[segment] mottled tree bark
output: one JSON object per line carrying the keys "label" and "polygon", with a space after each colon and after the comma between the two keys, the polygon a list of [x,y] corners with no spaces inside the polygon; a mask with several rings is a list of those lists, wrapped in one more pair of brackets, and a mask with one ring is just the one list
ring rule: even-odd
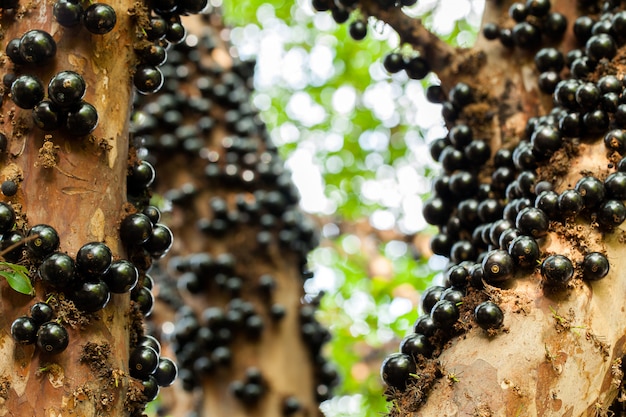
{"label": "mottled tree bark", "polygon": [[[9,139],[8,151],[0,156],[0,180],[14,179],[19,186],[17,194],[11,197],[0,196],[0,200],[10,203],[18,214],[17,228],[24,231],[36,224],[44,223],[56,228],[60,237],[60,250],[74,256],[81,246],[92,241],[105,241],[116,258],[124,256],[119,240],[119,221],[126,196],[125,191],[128,148],[128,118],[131,101],[130,67],[133,57],[131,45],[132,23],[127,10],[131,3],[116,0],[108,2],[117,12],[117,24],[112,32],[104,35],[92,35],[81,25],[70,30],[57,24],[52,15],[52,3],[43,1],[21,2],[15,11],[2,11],[1,19],[2,33],[1,50],[5,50],[7,42],[31,29],[39,29],[50,32],[58,45],[55,58],[43,64],[14,67],[6,55],[2,55],[1,73],[33,74],[39,77],[46,85],[53,75],[62,70],[73,70],[84,76],[87,86],[85,99],[96,107],[101,121],[93,134],[83,137],[72,137],[60,131],[47,134],[33,125],[30,110],[17,108],[5,90],[0,115],[0,129]],[[35,282],[36,294],[34,298],[18,294],[1,281],[0,313],[2,362],[0,366],[0,416],[127,416],[128,354],[130,318],[130,302],[128,294],[114,295],[106,309],[91,316],[88,324],[78,327],[63,323],[69,330],[70,346],[58,355],[45,355],[32,345],[18,345],[12,340],[9,328],[16,317],[28,314],[28,309],[34,301],[45,301],[49,294],[36,278],[36,270],[31,267],[31,281]],[[88,342],[110,347],[110,352],[86,361],[85,347]]]}

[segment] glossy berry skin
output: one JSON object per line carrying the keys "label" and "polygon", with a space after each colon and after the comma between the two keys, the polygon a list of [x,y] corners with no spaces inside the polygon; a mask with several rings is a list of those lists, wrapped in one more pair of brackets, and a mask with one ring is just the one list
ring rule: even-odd
{"label": "glossy berry skin", "polygon": [[15,213],[13,209],[10,205],[0,201],[0,233],[5,233],[11,230],[15,223],[16,217]]}
{"label": "glossy berry skin", "polygon": [[611,59],[616,54],[617,48],[614,40],[611,36],[607,34],[602,33],[593,36],[586,42],[585,49],[588,56],[595,61],[598,61],[603,58]]}
{"label": "glossy berry skin", "polygon": [[415,362],[409,355],[402,353],[393,353],[385,358],[381,365],[381,379],[388,385],[400,389],[404,389],[412,375],[410,374],[415,374],[417,370]]}
{"label": "glossy berry skin", "polygon": [[621,200],[615,200],[611,199],[604,202],[599,208],[597,212],[597,219],[599,224],[607,228],[612,228],[618,226],[626,220],[626,207]]}
{"label": "glossy berry skin", "polygon": [[31,306],[30,311],[30,315],[37,325],[38,326],[44,323],[52,320],[54,313],[50,305],[44,302],[37,302]]}
{"label": "glossy berry skin", "polygon": [[41,325],[37,333],[37,345],[41,350],[43,352],[49,354],[57,354],[65,350],[69,343],[69,336],[66,329],[61,324],[50,321],[52,322],[47,322]]}
{"label": "glossy berry skin", "polygon": [[142,64],[137,66],[133,79],[133,83],[138,91],[143,94],[151,94],[157,92],[162,87],[164,79],[162,73],[159,68],[151,65]]}
{"label": "glossy berry skin", "polygon": [[356,20],[349,24],[349,33],[352,38],[357,41],[361,40],[365,38],[367,34],[367,23],[362,20]]}
{"label": "glossy berry skin", "polygon": [[429,337],[433,335],[437,328],[433,322],[429,314],[423,314],[418,318],[414,324],[414,332],[422,334]]}
{"label": "glossy berry skin", "polygon": [[142,381],[143,388],[142,393],[148,403],[156,399],[159,393],[160,388],[154,376],[150,374],[147,379]]}
{"label": "glossy berry skin", "polygon": [[549,221],[548,217],[544,211],[538,208],[532,207],[526,207],[520,211],[516,217],[516,226],[522,234],[525,234],[537,238],[545,236],[547,233],[549,225]]}
{"label": "glossy berry skin", "polygon": [[183,13],[194,14],[200,13],[208,4],[208,0],[180,0],[176,3],[178,4],[178,9],[182,11]]}
{"label": "glossy berry skin", "polygon": [[94,34],[105,34],[111,31],[114,27],[117,21],[115,10],[107,4],[101,3],[94,3],[85,9],[83,16],[83,24],[88,31]]}
{"label": "glossy berry skin", "polygon": [[94,282],[84,282],[71,293],[71,297],[77,308],[83,311],[92,313],[103,309],[108,303],[110,299],[110,292],[107,285],[102,280],[98,280]]}
{"label": "glossy berry skin", "polygon": [[142,159],[138,164],[133,166],[130,170],[129,174],[127,177],[127,187],[129,191],[134,192],[140,192],[144,190],[150,186],[153,182],[155,178],[156,174],[154,167],[148,162]]}
{"label": "glossy berry skin", "polygon": [[607,149],[623,154],[626,150],[626,135],[623,130],[619,129],[615,129],[606,133],[604,137],[604,143]]}
{"label": "glossy berry skin", "polygon": [[135,288],[131,293],[131,299],[136,303],[140,311],[146,318],[151,314],[154,307],[154,297],[151,291],[148,288],[143,287],[139,288]]}
{"label": "glossy berry skin", "polygon": [[490,301],[485,301],[477,306],[474,310],[474,319],[479,326],[485,330],[499,328],[502,324],[504,316],[502,311],[498,305]]}
{"label": "glossy berry skin", "polygon": [[405,71],[409,78],[417,80],[421,80],[425,78],[431,70],[431,68],[427,60],[420,56],[417,56],[407,61],[405,67]]}
{"label": "glossy berry skin", "polygon": [[159,355],[155,350],[147,346],[139,346],[132,351],[129,358],[129,370],[132,377],[142,380],[147,380],[150,375],[156,371],[159,361]]}
{"label": "glossy berry skin", "polygon": [[143,244],[143,246],[153,258],[159,258],[166,254],[169,250],[173,242],[173,235],[170,229],[165,225],[158,223],[152,229],[151,237]]}
{"label": "glossy berry skin", "polygon": [[55,19],[61,26],[68,27],[73,27],[78,26],[81,22],[81,20],[84,10],[80,3],[73,0],[57,0],[53,7],[53,15]]}
{"label": "glossy berry skin", "polygon": [[86,88],[86,83],[81,75],[73,71],[61,71],[52,77],[48,85],[48,98],[57,105],[62,108],[66,108],[80,103],[85,94]]}
{"label": "glossy berry skin", "polygon": [[486,282],[492,284],[506,281],[513,278],[515,264],[510,254],[504,250],[499,249],[497,250],[493,250],[487,253],[482,262],[483,272],[483,277]]}
{"label": "glossy berry skin", "polygon": [[591,209],[598,207],[604,199],[605,195],[605,190],[604,183],[595,177],[589,176],[582,177],[576,184],[575,188],[581,195],[583,199],[585,207]]}
{"label": "glossy berry skin", "polygon": [[400,351],[403,353],[408,355],[417,360],[418,356],[421,355],[427,358],[431,356],[433,352],[433,347],[429,341],[427,336],[420,334],[412,334],[407,336],[401,341],[400,346]]}
{"label": "glossy berry skin", "polygon": [[[12,262],[19,262],[23,255],[24,243],[23,244],[24,237],[20,231],[16,230],[13,230],[3,234],[0,243],[0,249],[4,252],[3,256],[7,261]],[[14,247],[10,251],[6,252],[10,247]]]}
{"label": "glossy berry skin", "polygon": [[508,246],[508,251],[511,256],[517,265],[524,268],[529,267],[536,267],[540,254],[539,247],[536,240],[530,236],[522,235],[513,239]]}
{"label": "glossy berry skin", "polygon": [[574,216],[580,212],[584,207],[584,200],[582,196],[578,191],[571,189],[563,191],[558,198],[558,206],[563,215],[568,216]]}
{"label": "glossy berry skin", "polygon": [[383,61],[383,65],[386,71],[393,74],[399,72],[403,70],[405,66],[405,62],[402,54],[398,53],[390,53],[386,55]]}
{"label": "glossy berry skin", "polygon": [[159,386],[164,387],[170,386],[175,380],[177,376],[178,372],[177,366],[174,361],[168,358],[164,357],[160,357],[159,362],[155,371],[154,372],[154,376]]}
{"label": "glossy berry skin", "polygon": [[568,258],[562,255],[550,255],[541,263],[541,273],[544,279],[544,284],[551,286],[560,286],[565,284],[571,280],[573,276],[574,270],[572,263]]}
{"label": "glossy berry skin", "polygon": [[153,225],[154,225],[159,222],[161,214],[160,211],[157,207],[149,205],[150,206],[146,206],[141,213],[145,215],[149,218]]}
{"label": "glossy berry skin", "polygon": [[126,260],[119,260],[111,263],[110,267],[106,273],[102,276],[102,280],[106,283],[112,293],[124,293],[133,289],[137,285],[139,274],[137,268],[130,262]]}
{"label": "glossy berry skin", "polygon": [[441,286],[431,286],[426,289],[421,295],[420,304],[424,313],[429,313],[432,308],[436,302],[440,300],[442,292],[446,289]]}
{"label": "glossy berry skin", "polygon": [[606,191],[607,197],[618,200],[626,200],[626,172],[617,171],[611,174],[605,179],[604,184]]}
{"label": "glossy berry skin", "polygon": [[55,252],[44,259],[38,270],[38,274],[42,278],[43,282],[58,289],[65,289],[75,282],[75,264],[73,259],[69,255],[59,252]]}
{"label": "glossy berry skin", "polygon": [[186,35],[186,30],[184,26],[180,22],[174,21],[176,22],[171,22],[168,26],[165,36],[166,40],[172,45],[176,45],[180,43],[185,39]]}
{"label": "glossy berry skin", "polygon": [[17,65],[22,65],[27,63],[22,57],[19,52],[20,38],[12,38],[7,44],[5,48],[5,52],[12,62]]}
{"label": "glossy berry skin", "polygon": [[112,254],[107,245],[101,242],[91,242],[82,246],[78,251],[76,257],[76,267],[78,272],[87,278],[96,278],[100,277],[108,271],[112,261]]}
{"label": "glossy berry skin", "polygon": [[450,328],[459,318],[459,311],[455,303],[451,301],[442,299],[436,303],[433,307],[430,312],[433,322],[439,329],[446,330]]}
{"label": "glossy berry skin", "polygon": [[601,253],[597,252],[592,252],[585,255],[582,264],[583,275],[582,276],[584,280],[594,281],[599,280],[603,278],[608,274],[610,267],[609,262],[605,255]]}
{"label": "glossy berry skin", "polygon": [[98,124],[98,114],[96,108],[90,103],[84,101],[72,107],[68,110],[65,126],[69,134],[73,136],[84,136],[94,131]]}
{"label": "glossy berry skin", "polygon": [[151,335],[145,335],[140,337],[139,336],[137,343],[137,347],[140,346],[147,346],[153,348],[157,353],[159,356],[161,353],[161,345],[157,338]]}
{"label": "glossy berry skin", "polygon": [[19,107],[25,109],[33,109],[37,103],[43,100],[45,92],[43,84],[37,77],[29,75],[21,75],[11,84],[11,96],[14,103]]}
{"label": "glossy berry skin", "polygon": [[135,213],[127,216],[122,222],[120,226],[120,236],[123,242],[127,245],[138,245],[147,241],[152,234],[152,223],[148,217],[141,213]]}
{"label": "glossy berry skin", "polygon": [[26,345],[35,343],[37,339],[37,331],[38,327],[36,322],[31,318],[27,316],[21,316],[14,320],[11,326],[11,334],[13,338],[17,343]]}
{"label": "glossy berry skin", "polygon": [[32,114],[32,118],[36,126],[42,130],[47,131],[53,131],[59,129],[62,125],[63,116],[61,110],[54,103],[49,100],[42,100],[33,107]]}
{"label": "glossy berry skin", "polygon": [[27,238],[37,237],[28,240],[26,244],[27,248],[31,254],[38,258],[43,258],[49,255],[58,249],[60,242],[58,234],[53,227],[45,224],[40,224],[32,227],[28,233]]}
{"label": "glossy berry skin", "polygon": [[23,60],[28,63],[40,63],[52,58],[55,56],[57,48],[56,43],[50,34],[41,30],[32,30],[25,32],[20,39],[19,52]]}

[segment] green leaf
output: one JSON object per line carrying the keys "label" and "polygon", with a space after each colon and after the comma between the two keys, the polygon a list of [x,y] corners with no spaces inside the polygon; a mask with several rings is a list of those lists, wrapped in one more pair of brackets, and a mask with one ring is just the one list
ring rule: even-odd
{"label": "green leaf", "polygon": [[28,270],[23,266],[7,262],[0,262],[0,276],[4,277],[11,288],[18,292],[28,295],[34,295],[34,290],[28,276]]}

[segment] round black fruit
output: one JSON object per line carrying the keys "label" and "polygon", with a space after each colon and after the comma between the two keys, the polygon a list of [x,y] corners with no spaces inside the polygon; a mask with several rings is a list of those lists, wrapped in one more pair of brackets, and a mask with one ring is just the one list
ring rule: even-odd
{"label": "round black fruit", "polygon": [[493,250],[487,253],[482,262],[483,272],[483,279],[490,284],[502,282],[510,279],[513,277],[515,264],[510,254],[506,250],[496,249],[498,250]]}
{"label": "round black fruit", "polygon": [[57,0],[53,7],[53,15],[55,19],[61,26],[68,27],[74,27],[80,24],[84,10],[81,4],[73,0]]}
{"label": "round black fruit", "polygon": [[503,321],[503,313],[498,305],[490,301],[485,301],[477,306],[474,311],[474,318],[476,322],[481,328],[486,329],[494,329],[500,327]]}
{"label": "round black fruit", "polygon": [[148,217],[141,213],[129,214],[121,223],[120,228],[120,236],[123,242],[127,245],[138,245],[142,244],[148,240],[152,233],[152,223]]}
{"label": "round black fruit", "polygon": [[406,337],[401,341],[400,346],[400,351],[405,354],[409,355],[417,361],[418,356],[420,355],[426,358],[430,357],[432,354],[434,349],[431,343],[429,342],[428,337],[422,334],[415,334],[415,333]]}
{"label": "round black fruit", "polygon": [[107,285],[112,293],[124,293],[133,289],[137,285],[139,274],[137,268],[130,262],[126,260],[119,260],[111,263],[110,267],[107,272],[103,275],[102,279]]}
{"label": "round black fruit", "polygon": [[114,9],[107,4],[101,3],[93,3],[84,11],[83,18],[83,22],[86,29],[90,32],[96,34],[105,34],[111,31],[114,27],[116,23],[116,13]]}
{"label": "round black fruit", "polygon": [[68,287],[76,281],[75,274],[75,264],[73,259],[67,254],[59,252],[55,252],[44,259],[39,267],[38,272],[39,276],[42,278],[43,282],[58,289],[64,289]]}
{"label": "round black fruit", "polygon": [[74,105],[79,104],[84,96],[86,89],[86,83],[81,75],[73,71],[62,71],[53,76],[48,85],[48,95],[49,99],[60,107],[65,108]]}
{"label": "round black fruit", "polygon": [[163,84],[164,79],[162,73],[159,68],[151,65],[142,64],[137,66],[133,79],[134,84],[138,91],[143,94],[149,94],[157,92]]}
{"label": "round black fruit", "polygon": [[422,293],[420,302],[423,312],[429,313],[434,305],[441,299],[441,295],[445,288],[441,286],[430,286]]}
{"label": "round black fruit", "polygon": [[12,229],[15,223],[16,217],[15,213],[13,209],[10,205],[0,201],[0,233],[4,234]]}
{"label": "round black fruit", "polygon": [[65,350],[69,343],[69,336],[66,329],[61,324],[50,321],[52,322],[47,322],[41,325],[37,333],[37,346],[44,352],[50,354],[56,354]]}
{"label": "round black fruit", "polygon": [[84,136],[94,131],[98,123],[98,114],[96,109],[92,104],[83,101],[72,107],[68,111],[65,125],[68,133],[74,136]]}
{"label": "round black fruit", "polygon": [[54,313],[50,305],[44,302],[37,302],[31,306],[30,311],[30,315],[37,325],[38,326],[44,323],[52,320]]}
{"label": "round black fruit", "polygon": [[55,56],[57,48],[56,43],[50,34],[41,30],[32,30],[25,32],[20,39],[19,48],[19,52],[23,60],[28,63],[41,63]]}
{"label": "round black fruit", "polygon": [[76,267],[79,273],[80,273],[87,278],[97,278],[106,273],[110,266],[112,261],[112,254],[107,245],[102,242],[91,242],[82,246],[78,251],[76,258]]}
{"label": "round black fruit", "polygon": [[49,100],[43,100],[36,104],[32,111],[32,118],[36,126],[42,130],[47,131],[53,131],[59,129],[62,125],[63,115],[59,108],[54,103]]}
{"label": "round black fruit", "polygon": [[173,242],[173,235],[170,229],[165,225],[158,223],[152,229],[151,237],[143,244],[143,246],[153,258],[159,258],[165,255],[170,248]]}
{"label": "round black fruit", "polygon": [[364,39],[367,34],[367,23],[362,20],[356,20],[349,24],[349,33],[351,37],[355,40],[360,40]]}
{"label": "round black fruit", "polygon": [[402,353],[393,353],[385,358],[381,366],[381,377],[386,384],[395,388],[404,389],[412,374],[415,374],[417,370],[415,362],[409,355]]}
{"label": "round black fruit", "polygon": [[127,186],[130,192],[140,192],[144,190],[150,186],[153,182],[155,178],[156,174],[154,167],[148,161],[142,160],[136,165],[131,168],[127,177]]}
{"label": "round black fruit", "polygon": [[11,326],[11,334],[13,338],[17,343],[22,344],[33,344],[37,339],[37,333],[38,327],[36,322],[31,318],[27,316],[21,316],[14,320]]}
{"label": "round black fruit", "polygon": [[562,255],[550,255],[541,263],[541,273],[544,278],[546,285],[557,286],[565,284],[572,279],[574,271],[572,263],[568,258]]}
{"label": "round black fruit", "polygon": [[110,299],[110,292],[107,285],[102,280],[98,280],[94,282],[84,282],[71,293],[71,297],[77,307],[84,312],[95,312],[104,308],[108,303]]}
{"label": "round black fruit", "polygon": [[458,308],[454,302],[447,300],[442,299],[435,304],[431,310],[430,314],[435,325],[440,329],[446,330],[452,326],[459,318],[459,312]]}
{"label": "round black fruit", "polygon": [[583,279],[592,281],[599,280],[603,278],[608,274],[610,266],[607,258],[604,254],[597,252],[592,252],[585,255],[582,263],[583,275]]}
{"label": "round black fruit", "polygon": [[155,400],[159,393],[160,389],[155,377],[153,375],[149,375],[147,379],[142,381],[143,390],[142,392],[147,402],[151,402],[151,401]]}
{"label": "round black fruit", "polygon": [[21,75],[11,84],[11,95],[12,99],[17,106],[24,109],[33,109],[37,103],[43,100],[45,92],[43,84],[37,77],[29,75]]}
{"label": "round black fruit", "polygon": [[129,370],[132,377],[142,380],[147,380],[149,376],[156,371],[159,361],[159,355],[155,350],[147,346],[139,346],[132,351],[129,360]]}
{"label": "round black fruit", "polygon": [[517,265],[524,268],[535,267],[540,254],[539,247],[536,240],[530,236],[522,235],[514,238],[510,243],[507,250]]}
{"label": "round black fruit", "polygon": [[31,254],[38,258],[43,258],[49,255],[58,249],[60,242],[58,234],[53,227],[45,224],[39,224],[32,227],[28,232],[26,246]]}
{"label": "round black fruit", "polygon": [[159,386],[165,387],[169,386],[173,383],[176,378],[178,371],[177,367],[174,361],[168,358],[164,357],[160,357],[159,362],[155,371],[154,376]]}

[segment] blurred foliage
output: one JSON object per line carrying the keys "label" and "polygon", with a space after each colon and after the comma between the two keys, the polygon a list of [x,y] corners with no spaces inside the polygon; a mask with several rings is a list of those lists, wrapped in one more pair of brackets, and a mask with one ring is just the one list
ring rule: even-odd
{"label": "blurred foliage", "polygon": [[[421,217],[421,201],[429,191],[429,180],[438,168],[430,159],[427,143],[445,132],[438,117],[438,108],[424,101],[424,88],[438,80],[432,75],[421,81],[409,80],[405,74],[388,75],[381,66],[384,56],[391,51],[402,51],[409,56],[416,53],[399,44],[398,38],[384,23],[369,21],[367,38],[357,43],[348,35],[348,25],[358,14],[342,25],[335,24],[328,13],[314,13],[308,0],[285,1],[277,0],[236,2],[227,0],[221,5],[226,23],[232,27],[231,40],[244,59],[258,56],[255,101],[283,157],[297,166],[310,158],[310,177],[319,176],[323,195],[313,197],[328,202],[308,209],[331,218],[339,225],[327,234],[322,246],[310,255],[310,263],[317,276],[304,286],[308,293],[324,292],[318,319],[329,326],[333,337],[326,350],[338,367],[342,380],[333,398],[321,406],[328,417],[379,416],[387,410],[378,369],[384,356],[397,348],[400,338],[411,332],[416,318],[420,292],[428,286],[436,273],[424,258],[403,241],[381,239],[372,235],[340,234],[340,225],[369,219],[375,229],[394,229],[410,234],[424,230],[425,222],[406,219]],[[442,2],[423,0],[405,12],[418,18],[447,42],[456,46],[470,46],[476,37],[480,6],[473,5],[470,11],[454,10],[465,15],[455,19],[448,10],[447,26],[440,23]],[[374,219],[380,213],[393,215],[393,224],[377,225]],[[294,180],[307,202],[309,183],[299,183],[296,174]],[[263,60],[263,48],[272,48],[271,59]]]}

